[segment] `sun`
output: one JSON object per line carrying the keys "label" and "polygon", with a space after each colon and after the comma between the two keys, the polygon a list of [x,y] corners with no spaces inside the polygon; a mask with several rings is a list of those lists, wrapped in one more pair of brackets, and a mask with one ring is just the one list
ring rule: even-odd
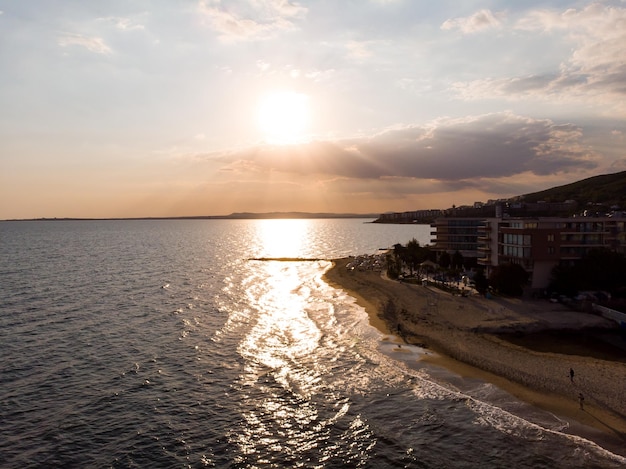
{"label": "sun", "polygon": [[291,91],[283,91],[269,94],[259,99],[258,112],[257,116],[259,127],[268,143],[279,144],[289,144],[302,143],[306,141],[310,123],[309,97],[307,95]]}

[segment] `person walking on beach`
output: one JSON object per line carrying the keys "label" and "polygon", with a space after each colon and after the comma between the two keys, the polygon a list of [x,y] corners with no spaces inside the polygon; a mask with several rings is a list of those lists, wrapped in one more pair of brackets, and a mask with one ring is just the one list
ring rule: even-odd
{"label": "person walking on beach", "polygon": [[573,368],[570,368],[569,372],[570,380],[573,384],[574,375],[574,371]]}
{"label": "person walking on beach", "polygon": [[578,400],[579,398],[579,402],[580,410],[584,410],[584,397],[582,393],[579,393]]}

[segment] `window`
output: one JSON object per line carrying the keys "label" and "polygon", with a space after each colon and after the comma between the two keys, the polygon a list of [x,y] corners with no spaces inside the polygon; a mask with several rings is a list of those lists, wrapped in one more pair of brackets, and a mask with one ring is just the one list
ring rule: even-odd
{"label": "window", "polygon": [[531,235],[511,234],[504,234],[503,240],[504,244],[508,244],[522,246],[527,246],[531,245]]}

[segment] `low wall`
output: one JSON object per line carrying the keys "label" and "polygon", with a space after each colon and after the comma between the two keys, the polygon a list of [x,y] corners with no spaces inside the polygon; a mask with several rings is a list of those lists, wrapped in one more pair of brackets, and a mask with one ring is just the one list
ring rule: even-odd
{"label": "low wall", "polygon": [[620,312],[603,306],[598,305],[594,303],[592,304],[592,308],[594,312],[598,312],[602,317],[616,321],[622,327],[626,328],[626,314]]}

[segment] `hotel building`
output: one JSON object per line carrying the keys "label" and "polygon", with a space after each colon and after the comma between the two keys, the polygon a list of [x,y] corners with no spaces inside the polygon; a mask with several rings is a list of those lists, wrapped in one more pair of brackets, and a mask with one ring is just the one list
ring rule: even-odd
{"label": "hotel building", "polygon": [[440,253],[445,251],[451,254],[458,250],[465,258],[475,258],[476,264],[485,268],[487,278],[496,266],[507,263],[515,263],[520,265],[530,274],[529,287],[534,290],[545,289],[549,283],[552,269],[559,264],[572,264],[584,257],[591,250],[597,248],[606,248],[626,254],[626,218],[618,217],[557,217],[515,218],[506,216],[490,218],[439,218],[430,226],[435,227],[432,249]]}

